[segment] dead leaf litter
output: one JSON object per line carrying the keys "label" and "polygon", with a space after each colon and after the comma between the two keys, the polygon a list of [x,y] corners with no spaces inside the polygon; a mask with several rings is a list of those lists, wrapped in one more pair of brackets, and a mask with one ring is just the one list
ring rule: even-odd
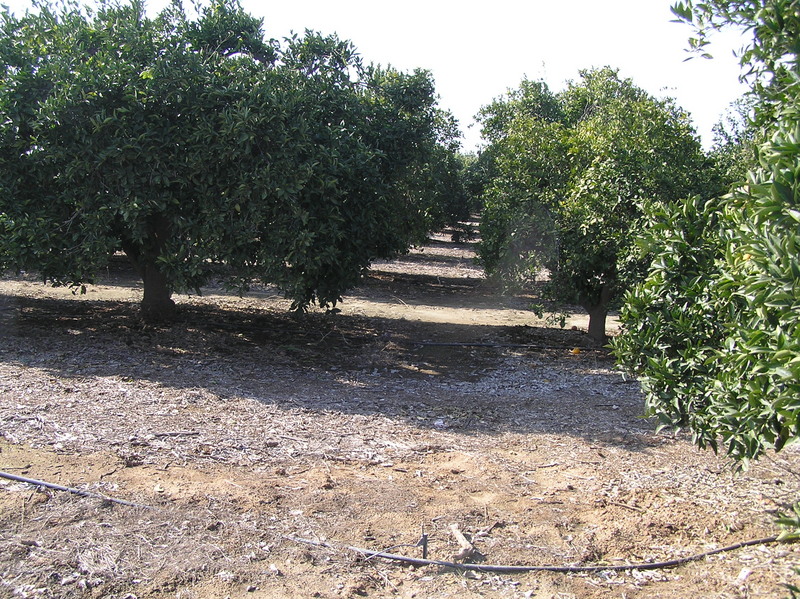
{"label": "dead leaf litter", "polygon": [[[733,473],[724,459],[695,449],[686,436],[654,432],[654,423],[644,418],[639,388],[616,371],[606,352],[586,346],[578,313],[565,330],[549,327],[526,310],[531,298],[497,295],[474,265],[471,245],[450,243],[442,236],[398,261],[378,265],[336,314],[315,313],[297,320],[274,290],[260,287],[241,299],[211,286],[202,296],[181,297],[180,321],[171,327],[145,326],[136,317],[137,283],[121,264],[82,297],[44,286],[25,274],[0,280],[0,470],[154,507],[134,508],[0,478],[0,596],[33,598],[414,597],[786,597],[800,559],[797,545],[769,544],[744,548],[671,569],[576,574],[463,572],[434,566],[412,567],[331,548],[348,545],[421,557],[423,534],[431,560],[461,559],[503,565],[619,565],[679,558],[774,533],[773,516],[800,498],[800,457],[794,447],[760,461],[744,474]],[[328,542],[316,547],[294,542],[293,536]]]}

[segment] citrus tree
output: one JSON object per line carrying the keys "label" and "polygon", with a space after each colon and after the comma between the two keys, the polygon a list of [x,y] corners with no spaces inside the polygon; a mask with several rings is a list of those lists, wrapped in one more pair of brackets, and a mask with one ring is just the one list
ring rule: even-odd
{"label": "citrus tree", "polygon": [[0,15],[0,268],[37,271],[52,284],[79,286],[89,282],[117,250],[126,253],[144,281],[143,315],[167,319],[174,311],[173,291],[196,289],[214,277],[241,292],[256,278],[279,285],[300,309],[312,303],[334,304],[373,260],[404,252],[425,226],[431,197],[408,191],[419,187],[414,177],[439,156],[440,141],[432,80],[427,72],[402,73],[363,65],[350,43],[310,32],[280,44],[264,37],[261,21],[245,13],[236,0],[215,0],[190,19],[177,1],[152,19],[145,14],[143,1],[105,2],[91,8],[44,6],[19,18],[4,10]]}
{"label": "citrus tree", "polygon": [[728,194],[705,203],[690,199],[648,211],[653,226],[641,243],[655,256],[646,279],[628,294],[621,316],[625,329],[613,346],[620,363],[642,379],[649,413],[658,416],[666,427],[688,426],[699,446],[717,448],[720,441],[739,464],[763,454],[768,448],[779,450],[800,436],[800,331],[797,315],[800,310],[800,72],[797,41],[800,37],[800,3],[796,0],[739,1],[716,0],[697,4],[682,2],[673,8],[677,15],[695,25],[699,34],[691,43],[696,49],[707,50],[707,30],[734,25],[752,32],[752,41],[742,54],[742,65],[753,86],[755,139],[768,140],[759,148],[756,168]]}
{"label": "citrus tree", "polygon": [[544,85],[525,84],[505,101],[499,101],[484,110],[483,119],[498,173],[488,190],[482,228],[481,259],[489,272],[503,279],[524,283],[546,269],[549,275],[544,290],[554,300],[582,306],[590,314],[589,337],[603,344],[607,311],[631,284],[641,278],[644,263],[633,247],[645,202],[665,202],[716,186],[706,175],[706,160],[686,114],[668,100],[655,99],[610,68],[581,71],[580,77],[559,94],[552,94]]}
{"label": "citrus tree", "polygon": [[749,172],[758,166],[758,148],[769,139],[764,137],[764,129],[757,126],[754,120],[755,108],[755,98],[749,94],[731,103],[727,111],[713,127],[713,145],[711,149],[710,156],[715,163],[726,189],[739,186],[747,179]]}

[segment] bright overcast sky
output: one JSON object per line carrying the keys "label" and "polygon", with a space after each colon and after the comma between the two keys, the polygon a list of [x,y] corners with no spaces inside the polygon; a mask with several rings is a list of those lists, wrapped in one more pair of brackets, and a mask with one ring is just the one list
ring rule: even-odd
{"label": "bright overcast sky", "polygon": [[[374,0],[298,0],[268,3],[263,0],[241,0],[246,11],[263,18],[266,36],[278,39],[310,29],[351,40],[366,62],[389,64],[401,70],[426,69],[433,73],[441,107],[454,112],[465,134],[465,150],[472,150],[480,143],[478,127],[470,127],[479,108],[520,83],[523,78],[542,79],[555,91],[562,89],[566,80],[577,78],[579,69],[610,65],[655,96],[671,96],[690,113],[706,147],[712,142],[711,129],[731,102],[740,96],[745,88],[738,82],[739,66],[731,51],[742,44],[732,36],[716,36],[712,49],[715,60],[694,59],[686,62],[687,39],[692,32],[688,26],[671,22],[670,0],[497,0],[482,3],[445,0],[406,0],[402,2],[382,2]],[[18,13],[31,3],[25,0],[0,0]],[[151,10],[160,8],[168,0],[151,0],[146,4]]]}

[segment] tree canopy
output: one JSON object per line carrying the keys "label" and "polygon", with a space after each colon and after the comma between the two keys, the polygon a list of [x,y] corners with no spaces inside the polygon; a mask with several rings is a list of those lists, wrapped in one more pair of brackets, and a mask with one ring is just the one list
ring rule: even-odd
{"label": "tree canopy", "polygon": [[699,446],[717,448],[720,439],[731,456],[741,463],[800,438],[800,328],[797,316],[800,311],[800,49],[800,2],[796,0],[715,0],[701,3],[680,2],[673,9],[678,16],[694,25],[699,35],[690,41],[695,50],[708,51],[708,30],[735,25],[752,33],[752,41],[742,54],[743,76],[752,83],[754,114],[748,128],[755,131],[749,139],[761,140],[756,163],[746,179],[735,184],[731,193],[705,202],[693,197],[651,211],[648,216],[653,225],[641,243],[655,256],[646,279],[628,294],[621,317],[625,328],[614,349],[622,365],[637,374],[642,380],[649,412],[659,417],[665,426],[688,426]]}
{"label": "tree canopy", "polygon": [[481,259],[489,272],[507,280],[525,282],[547,270],[546,294],[553,299],[583,306],[590,315],[589,335],[599,342],[605,341],[605,320],[610,305],[642,274],[643,262],[634,250],[635,235],[645,202],[665,202],[715,187],[705,174],[706,159],[686,114],[671,101],[654,98],[610,68],[581,71],[579,80],[570,82],[564,91],[554,95],[544,83],[524,82],[521,87],[483,110],[484,134],[491,143],[488,150],[498,170],[487,189],[482,231]]}
{"label": "tree canopy", "polygon": [[245,13],[236,0],[215,0],[190,19],[178,1],[152,19],[145,14],[143,1],[106,2],[90,8],[44,6],[19,18],[4,10],[0,16],[0,269],[36,270],[50,283],[78,286],[91,282],[116,251],[124,251],[144,278],[143,314],[167,318],[173,310],[172,292],[195,289],[215,277],[241,292],[255,279],[279,285],[298,307],[335,304],[374,259],[395,256],[423,235],[438,200],[420,184],[420,177],[450,159],[453,129],[437,107],[431,75],[423,70],[410,73],[364,65],[351,43],[312,32],[279,43],[264,37],[261,21]]}

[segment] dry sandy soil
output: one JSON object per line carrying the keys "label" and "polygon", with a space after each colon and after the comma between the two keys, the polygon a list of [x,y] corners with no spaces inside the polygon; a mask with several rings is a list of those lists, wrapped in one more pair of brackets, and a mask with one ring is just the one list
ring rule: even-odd
{"label": "dry sandy soil", "polygon": [[733,473],[724,459],[695,449],[686,436],[654,432],[654,423],[643,418],[638,386],[616,372],[606,352],[585,345],[580,316],[564,330],[546,326],[525,309],[530,299],[495,295],[472,262],[472,248],[439,239],[399,261],[378,265],[335,314],[288,315],[285,301],[268,288],[238,299],[211,287],[200,297],[181,297],[179,321],[168,327],[145,326],[135,314],[141,288],[122,265],[82,296],[44,286],[25,275],[0,280],[0,470],[137,503],[139,508],[0,478],[0,597],[194,598],[339,597],[699,598],[786,597],[800,559],[800,546],[772,543],[749,546],[671,568],[648,570],[602,570],[586,573],[464,571],[438,565],[416,566],[366,556],[343,545],[421,557],[420,539],[426,533],[429,559],[453,561],[460,548],[450,526],[456,524],[477,550],[469,561],[486,565],[622,565],[669,560],[777,534],[773,516],[800,498],[800,454],[792,449],[763,460],[741,475]]}

